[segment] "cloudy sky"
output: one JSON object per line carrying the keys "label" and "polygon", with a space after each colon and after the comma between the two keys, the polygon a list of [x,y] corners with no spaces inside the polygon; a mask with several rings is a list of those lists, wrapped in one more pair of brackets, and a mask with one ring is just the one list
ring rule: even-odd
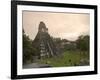
{"label": "cloudy sky", "polygon": [[54,37],[59,37],[63,39],[67,39],[73,41],[77,39],[79,35],[85,35],[89,34],[89,29],[90,31],[89,25],[90,27],[89,16],[90,18],[89,14],[84,14],[78,13],[80,14],[76,13],[78,14],[72,13],[60,13],[44,12],[37,12],[27,11],[23,11],[23,27],[25,32],[30,38],[30,39],[34,40],[35,37],[38,31],[38,29],[40,21],[43,21],[46,25],[46,26],[48,29],[49,34]]}

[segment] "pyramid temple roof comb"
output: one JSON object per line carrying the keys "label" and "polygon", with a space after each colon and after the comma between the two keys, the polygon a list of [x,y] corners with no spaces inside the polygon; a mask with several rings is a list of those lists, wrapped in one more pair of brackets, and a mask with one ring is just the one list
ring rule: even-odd
{"label": "pyramid temple roof comb", "polygon": [[39,25],[39,30],[43,28],[46,29],[46,26],[44,22],[42,20]]}

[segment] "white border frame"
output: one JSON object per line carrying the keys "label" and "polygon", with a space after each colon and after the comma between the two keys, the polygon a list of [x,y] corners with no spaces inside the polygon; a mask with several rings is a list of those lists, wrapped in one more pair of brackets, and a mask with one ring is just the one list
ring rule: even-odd
{"label": "white border frame", "polygon": [[[86,9],[74,8],[65,8],[53,7],[37,6],[31,6],[27,5],[29,6],[23,5],[17,5],[17,52],[18,50],[17,54],[18,58],[17,56],[17,75],[21,75],[34,74],[41,74],[54,73],[58,73],[71,72],[90,71],[94,71],[94,10],[90,9]],[[90,66],[78,66],[74,67],[76,66],[72,67],[58,67],[60,68],[56,67],[57,68],[53,67],[55,68],[41,68],[23,69],[22,66],[22,51],[23,53],[22,48],[22,10],[37,11],[46,11],[51,12],[49,11],[54,12],[69,12],[73,13],[71,12],[76,13],[89,13],[90,15]]]}

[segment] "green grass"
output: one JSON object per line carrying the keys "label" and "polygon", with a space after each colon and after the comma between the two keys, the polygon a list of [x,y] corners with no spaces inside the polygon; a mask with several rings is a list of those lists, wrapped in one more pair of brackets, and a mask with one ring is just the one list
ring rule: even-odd
{"label": "green grass", "polygon": [[62,54],[62,55],[50,58],[46,58],[39,61],[39,63],[43,63],[48,64],[54,67],[58,67],[69,66],[75,66],[79,64],[81,63],[79,62],[83,59],[84,60],[89,60],[89,55],[86,51],[85,53],[81,52],[81,53],[78,51],[67,51]]}

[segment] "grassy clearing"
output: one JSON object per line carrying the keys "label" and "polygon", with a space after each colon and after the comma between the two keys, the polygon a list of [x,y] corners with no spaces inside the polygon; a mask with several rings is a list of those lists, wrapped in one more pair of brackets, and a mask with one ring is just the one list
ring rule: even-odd
{"label": "grassy clearing", "polygon": [[89,54],[86,52],[83,53],[82,51],[81,53],[78,51],[68,51],[64,52],[61,56],[59,56],[51,58],[46,58],[39,61],[39,63],[43,63],[48,64],[54,67],[58,67],[67,66],[75,66],[79,65],[81,60],[88,60],[89,62]]}

